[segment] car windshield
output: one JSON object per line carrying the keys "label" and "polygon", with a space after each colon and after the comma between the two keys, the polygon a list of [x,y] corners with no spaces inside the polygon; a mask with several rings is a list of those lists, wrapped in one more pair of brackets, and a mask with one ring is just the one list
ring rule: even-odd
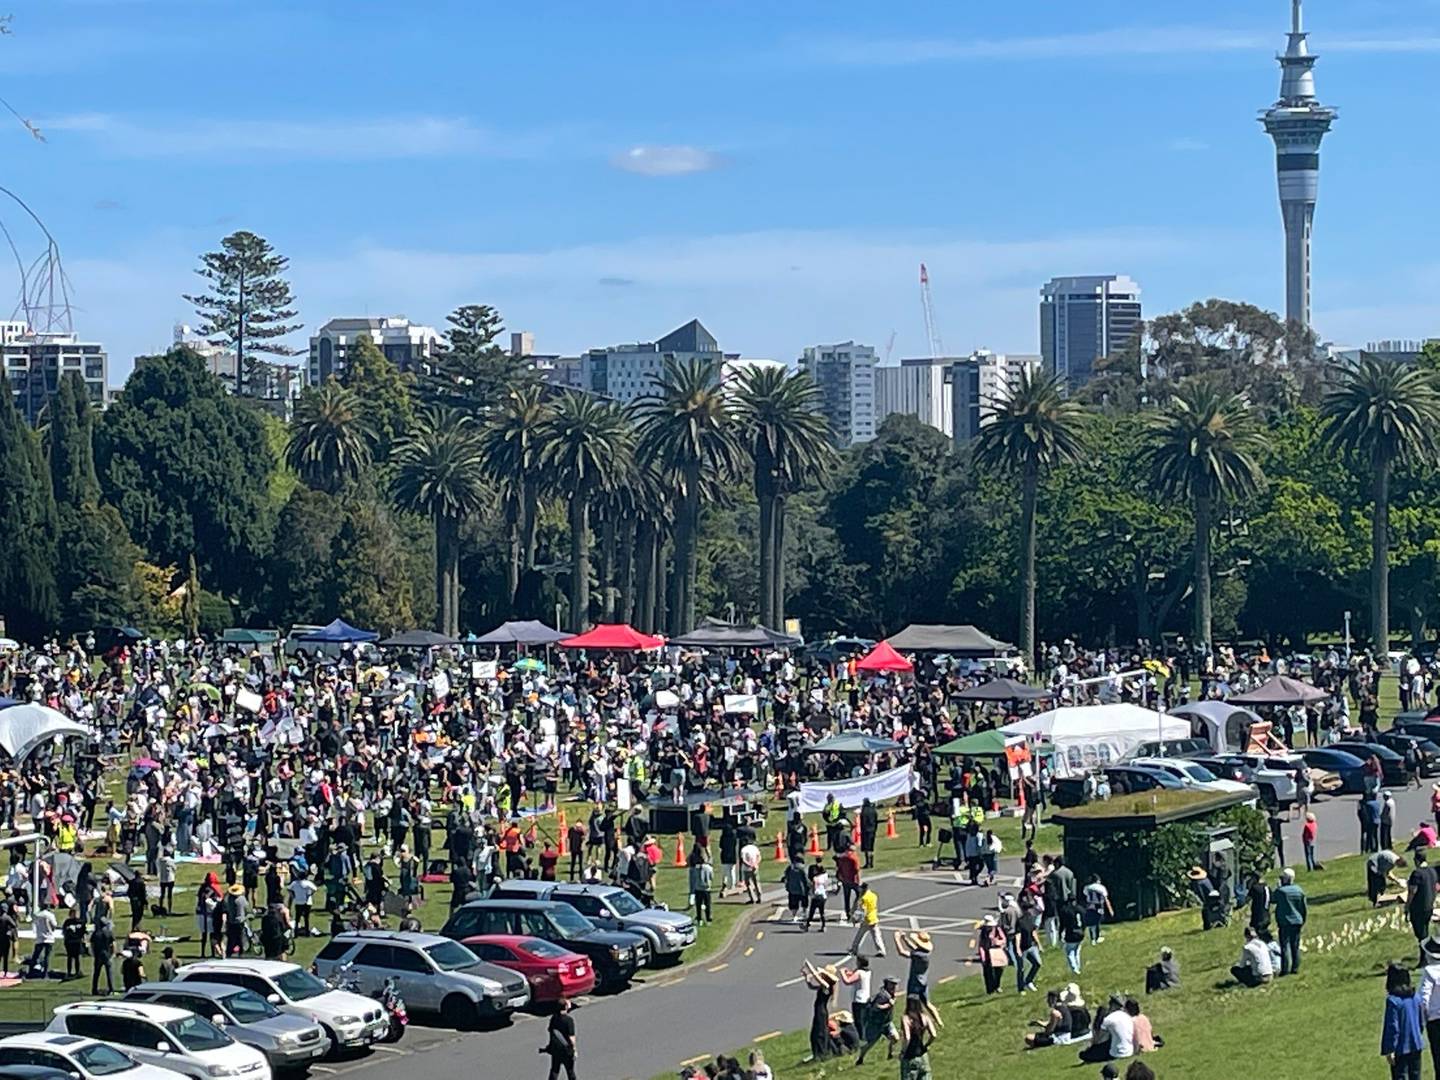
{"label": "car windshield", "polygon": [[567,938],[572,938],[590,933],[595,927],[583,916],[571,908],[560,905],[549,913],[550,922]]}
{"label": "car windshield", "polygon": [[523,942],[523,949],[534,957],[542,959],[557,959],[569,955],[568,951],[550,942],[536,938],[530,938]]}
{"label": "car windshield", "polygon": [[73,1052],[74,1059],[88,1073],[95,1076],[102,1076],[120,1073],[136,1068],[136,1062],[120,1051],[104,1043],[93,1043]]}
{"label": "car windshield", "polygon": [[1218,779],[1216,775],[1208,769],[1201,765],[1197,764],[1192,764],[1183,767],[1185,772],[1193,779],[1199,782],[1212,782]]}
{"label": "car windshield", "polygon": [[621,891],[608,896],[607,900],[612,909],[620,916],[629,916],[647,909],[629,893]]}
{"label": "car windshield", "polygon": [[472,951],[461,944],[451,941],[441,943],[426,947],[424,951],[440,970],[448,971],[462,969],[477,963],[478,958]]}
{"label": "car windshield", "polygon": [[211,1022],[197,1015],[192,1015],[164,1024],[165,1029],[188,1050],[199,1052],[219,1049],[232,1044],[233,1040]]}
{"label": "car windshield", "polygon": [[239,1024],[247,1024],[281,1015],[279,1010],[261,996],[249,990],[240,990],[223,998],[223,1004]]}
{"label": "car windshield", "polygon": [[327,992],[331,989],[322,981],[302,969],[297,968],[281,975],[273,980],[285,997],[293,1001],[305,1000]]}

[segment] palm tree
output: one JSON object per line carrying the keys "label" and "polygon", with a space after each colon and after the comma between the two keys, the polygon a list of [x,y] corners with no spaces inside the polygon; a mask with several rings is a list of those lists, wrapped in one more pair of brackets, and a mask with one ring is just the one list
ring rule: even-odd
{"label": "palm tree", "polygon": [[1324,446],[1344,453],[1351,461],[1367,461],[1371,472],[1372,513],[1371,518],[1372,559],[1370,589],[1372,642],[1382,659],[1388,649],[1389,633],[1388,561],[1389,557],[1388,517],[1389,485],[1394,466],[1433,464],[1437,458],[1437,429],[1440,425],[1440,387],[1431,371],[1363,355],[1357,362],[1339,369],[1323,400]]}
{"label": "palm tree", "polygon": [[1083,454],[1083,436],[1088,416],[1080,404],[1065,397],[1061,381],[1049,373],[1023,370],[1008,399],[985,410],[984,422],[974,445],[975,460],[982,465],[1021,479],[1021,579],[1020,642],[1027,665],[1034,671],[1036,564],[1036,507],[1040,476],[1058,464],[1077,462]]}
{"label": "palm tree", "polygon": [[721,386],[719,365],[715,361],[677,360],[667,356],[654,393],[640,400],[641,442],[644,455],[657,461],[663,470],[674,478],[676,503],[674,603],[668,615],[672,634],[681,634],[695,625],[695,587],[698,574],[698,529],[703,485],[724,483],[738,473],[743,456],[728,400]]}
{"label": "palm tree", "polygon": [[510,553],[507,571],[507,583],[512,609],[517,602],[522,575],[534,566],[535,542],[541,494],[541,472],[538,461],[542,430],[551,412],[542,387],[530,382],[511,388],[485,422],[479,436],[488,471],[504,492],[510,531]]}
{"label": "palm tree", "polygon": [[753,483],[759,511],[760,620],[763,625],[780,628],[784,619],[784,576],[783,523],[786,492],[824,479],[836,460],[828,423],[820,413],[820,391],[808,373],[767,366],[746,368],[739,379],[735,402],[736,417],[744,430],[753,467]]}
{"label": "palm tree", "polygon": [[589,626],[590,549],[588,532],[590,503],[598,494],[613,488],[628,467],[632,446],[632,430],[627,411],[615,403],[570,389],[560,396],[542,430],[539,460],[553,475],[557,488],[568,500],[571,551],[570,622],[577,633]]}
{"label": "palm tree", "polygon": [[1225,391],[1206,379],[1183,383],[1160,412],[1150,417],[1150,444],[1147,451],[1154,487],[1168,497],[1192,501],[1194,520],[1194,634],[1197,645],[1212,642],[1211,553],[1214,513],[1217,502],[1241,499],[1256,493],[1265,480],[1258,460],[1267,443],[1257,417],[1245,395]]}
{"label": "palm tree", "polygon": [[344,387],[332,375],[320,387],[307,390],[297,402],[285,453],[286,462],[307,485],[334,494],[364,473],[370,462],[369,442],[370,432],[369,425],[360,414],[360,401],[352,391]]}
{"label": "palm tree", "polygon": [[477,430],[471,418],[449,410],[434,410],[422,414],[413,430],[394,447],[391,459],[396,468],[393,484],[396,501],[402,508],[425,514],[434,520],[435,534],[437,622],[439,632],[456,637],[459,632],[459,535],[461,521],[484,508],[489,490]]}

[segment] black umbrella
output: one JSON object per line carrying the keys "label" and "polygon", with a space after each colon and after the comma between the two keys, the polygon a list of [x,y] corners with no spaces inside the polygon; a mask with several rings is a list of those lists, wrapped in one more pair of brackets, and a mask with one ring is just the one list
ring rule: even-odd
{"label": "black umbrella", "polygon": [[1001,702],[1037,700],[1050,697],[1051,693],[1047,689],[1031,687],[1007,677],[994,679],[963,689],[955,695],[959,700],[978,702]]}
{"label": "black umbrella", "polygon": [[458,644],[458,639],[432,631],[415,629],[398,633],[377,643],[379,648],[433,648]]}

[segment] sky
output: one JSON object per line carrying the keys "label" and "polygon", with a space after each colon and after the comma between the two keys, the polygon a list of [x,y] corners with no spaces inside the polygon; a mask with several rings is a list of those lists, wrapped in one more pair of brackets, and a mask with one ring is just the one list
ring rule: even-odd
{"label": "sky", "polygon": [[[1140,282],[1147,315],[1213,296],[1283,306],[1282,238],[1271,145],[1256,119],[1277,95],[1289,0],[875,4],[874,0],[477,3],[436,0],[10,0],[10,35],[0,38],[0,97],[45,135],[40,143],[16,120],[0,125],[1,183],[29,204],[57,240],[71,287],[76,331],[109,347],[112,384],[122,382],[134,356],[163,350],[177,321],[196,321],[181,294],[195,290],[197,257],[236,228],[260,233],[288,258],[305,337],[332,316],[401,314],[436,326],[460,303],[492,303],[510,328],[534,332],[537,351],[564,353],[656,337],[697,316],[730,352],[792,361],[806,344],[856,339],[899,357],[927,354],[917,266],[927,262],[944,350],[1038,351],[1038,289],[1055,274],[1126,273]],[[1440,156],[1433,105],[1440,60],[1440,0],[1306,0],[1320,98],[1341,112],[1324,146],[1314,246],[1314,322],[1322,338],[1344,344],[1440,335],[1440,271],[1433,197]],[[0,206],[0,217],[26,259],[43,251],[43,238],[18,208]],[[19,291],[18,274],[0,272],[0,307]]]}

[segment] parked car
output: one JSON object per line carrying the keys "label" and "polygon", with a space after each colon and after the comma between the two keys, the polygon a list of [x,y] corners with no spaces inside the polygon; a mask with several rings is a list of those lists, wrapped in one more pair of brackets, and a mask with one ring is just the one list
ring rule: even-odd
{"label": "parked car", "polygon": [[1122,763],[1129,764],[1138,759],[1147,758],[1171,758],[1188,757],[1212,752],[1212,747],[1205,739],[1191,737],[1184,738],[1153,740],[1142,742],[1123,758]]}
{"label": "parked car", "polygon": [[1230,794],[1241,794],[1251,797],[1258,797],[1258,789],[1250,783],[1222,778],[1191,758],[1136,758],[1127,762],[1131,767],[1158,770],[1166,773],[1178,780],[1186,787],[1198,790]]}
{"label": "parked car", "polygon": [[1434,729],[1428,734],[1421,730],[1408,729],[1404,731],[1393,730],[1378,733],[1375,737],[1375,742],[1396,752],[1408,760],[1413,748],[1418,774],[1426,778],[1440,775],[1440,747],[1434,739],[1440,739],[1440,725],[1430,725]]}
{"label": "parked car", "polygon": [[1268,807],[1284,808],[1293,804],[1296,798],[1297,784],[1292,774],[1285,771],[1268,769],[1248,763],[1239,755],[1217,755],[1195,756],[1189,759],[1204,767],[1218,777],[1251,785],[1259,792],[1261,802]]}
{"label": "parked car", "polygon": [[487,963],[464,945],[441,935],[364,929],[337,934],[320,952],[315,962],[315,973],[326,979],[342,968],[357,981],[361,993],[376,994],[392,976],[410,1012],[437,1014],[446,1026],[459,1029],[508,1018],[514,1011],[530,1002],[528,982],[515,972]]}
{"label": "parked car", "polygon": [[561,999],[571,999],[592,991],[596,984],[595,970],[588,957],[539,938],[515,935],[482,935],[463,939],[462,943],[481,959],[520,974],[529,983],[532,1003],[553,1003]]}
{"label": "parked car", "polygon": [[198,961],[179,968],[175,982],[220,983],[250,989],[284,1012],[308,1018],[321,1026],[330,1042],[329,1055],[333,1056],[344,1050],[365,1047],[383,1038],[388,1032],[388,1020],[380,1003],[361,995],[334,989],[296,964],[282,961],[239,959]]}
{"label": "parked car", "polygon": [[283,1012],[253,990],[226,984],[187,981],[182,984],[174,982],[149,982],[138,985],[126,994],[124,1000],[153,1003],[187,1010],[209,1019],[234,1039],[263,1053],[274,1072],[302,1069],[328,1052],[329,1042],[321,1025],[308,1018]]}
{"label": "parked car", "polygon": [[688,914],[644,905],[624,889],[612,885],[544,882],[527,879],[509,879],[500,883],[490,894],[491,898],[553,900],[570,905],[601,929],[639,933],[648,940],[652,958],[679,961],[686,947],[693,945],[696,938],[696,925]]}
{"label": "parked car", "polygon": [[18,1065],[0,1065],[0,1080],[76,1080],[73,1073],[63,1071],[57,1068],[46,1066],[16,1064]]}
{"label": "parked car", "polygon": [[1327,794],[1338,790],[1341,785],[1340,778],[1333,772],[1309,765],[1297,752],[1288,753],[1252,754],[1248,753],[1232,755],[1255,771],[1260,784],[1274,783],[1278,805],[1282,807],[1291,805],[1298,798],[1302,777],[1302,771],[1308,774],[1313,794]]}
{"label": "parked car", "polygon": [[537,937],[588,957],[603,988],[623,988],[649,959],[649,944],[643,936],[627,932],[600,930],[568,904],[550,901],[486,899],[468,902],[454,912],[439,933],[458,941],[479,935],[507,934]]}
{"label": "parked car", "polygon": [[1373,756],[1379,759],[1382,771],[1382,781],[1384,785],[1405,786],[1409,782],[1410,772],[1402,755],[1391,749],[1378,743],[1351,739],[1330,744],[1331,748],[1338,749],[1355,755],[1363,761]]}
{"label": "parked car", "polygon": [[182,1080],[182,1075],[170,1069],[148,1065],[138,1061],[123,1050],[100,1041],[79,1036],[52,1032],[47,1030],[13,1035],[0,1040],[0,1069],[32,1068],[54,1070],[70,1080],[96,1080],[113,1077],[122,1080]]}
{"label": "parked car", "polygon": [[[1181,781],[1165,772],[1120,765],[1107,768],[1103,770],[1111,789],[1112,796],[1137,793],[1149,790],[1184,790],[1185,786]],[[1061,809],[1082,805],[1085,801],[1084,790],[1085,776],[1076,776],[1056,780],[1053,785],[1051,799],[1054,806]]]}
{"label": "parked car", "polygon": [[263,1053],[234,1039],[205,1017],[181,1008],[144,1002],[96,1001],[67,1003],[56,1007],[48,1031],[94,1039],[115,1045],[140,1062],[164,1068],[198,1080],[211,1080],[216,1077],[231,1077],[243,1080],[271,1080],[271,1069]]}
{"label": "parked car", "polygon": [[1312,770],[1320,768],[1337,776],[1341,785],[1332,793],[1341,795],[1362,793],[1364,789],[1364,762],[1353,753],[1331,747],[1304,748],[1297,752]]}

